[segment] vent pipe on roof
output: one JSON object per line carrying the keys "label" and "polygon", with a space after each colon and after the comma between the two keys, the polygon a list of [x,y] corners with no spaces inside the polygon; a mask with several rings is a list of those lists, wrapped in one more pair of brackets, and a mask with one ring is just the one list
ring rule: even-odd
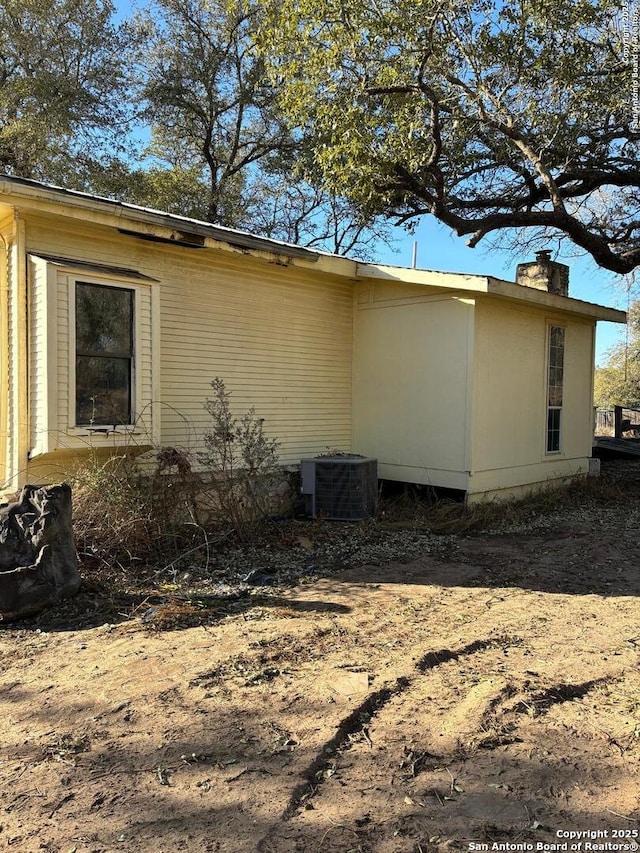
{"label": "vent pipe on roof", "polygon": [[536,261],[518,264],[516,272],[516,281],[519,285],[530,287],[563,296],[568,296],[569,286],[569,266],[551,260],[551,250],[536,251]]}

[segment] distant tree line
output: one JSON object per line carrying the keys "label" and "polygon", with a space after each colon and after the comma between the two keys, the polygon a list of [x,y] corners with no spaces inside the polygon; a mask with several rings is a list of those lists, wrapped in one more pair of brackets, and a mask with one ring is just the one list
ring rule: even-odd
{"label": "distant tree line", "polygon": [[596,406],[608,408],[617,405],[640,409],[640,302],[631,303],[628,313],[628,324],[626,330],[626,337],[613,346],[607,353],[605,365],[596,368],[595,376],[594,399]]}

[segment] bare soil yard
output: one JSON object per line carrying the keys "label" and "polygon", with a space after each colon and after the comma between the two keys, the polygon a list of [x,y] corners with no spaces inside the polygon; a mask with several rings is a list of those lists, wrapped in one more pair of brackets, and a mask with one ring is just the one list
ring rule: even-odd
{"label": "bare soil yard", "polygon": [[[620,494],[581,499],[515,526],[440,538],[424,533],[424,554],[410,562],[315,568],[288,585],[219,587],[148,571],[136,581],[87,575],[81,594],[40,617],[1,628],[0,849],[65,853],[212,851],[292,853],[296,851],[403,853],[470,849],[470,843],[560,843],[559,831],[607,831],[599,843],[630,840],[640,829],[640,470],[631,464],[616,472]],[[293,527],[306,553],[313,555],[317,539],[340,536],[344,526],[324,524]],[[411,530],[412,554],[421,531]]]}

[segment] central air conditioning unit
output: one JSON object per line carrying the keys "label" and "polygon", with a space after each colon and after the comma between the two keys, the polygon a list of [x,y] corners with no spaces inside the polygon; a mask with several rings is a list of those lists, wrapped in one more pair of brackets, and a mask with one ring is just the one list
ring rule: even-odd
{"label": "central air conditioning unit", "polygon": [[314,518],[320,515],[332,520],[362,520],[370,517],[375,513],[378,492],[377,473],[377,460],[356,455],[345,455],[324,456],[301,460],[301,493],[305,496],[307,512]]}

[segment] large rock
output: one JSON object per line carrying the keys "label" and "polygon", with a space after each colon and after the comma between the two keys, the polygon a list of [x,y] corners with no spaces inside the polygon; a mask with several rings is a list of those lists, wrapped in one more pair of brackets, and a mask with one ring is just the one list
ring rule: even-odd
{"label": "large rock", "polygon": [[64,484],[50,487],[25,486],[17,502],[0,505],[0,620],[12,620],[40,611],[61,598],[75,594],[81,585],[72,533],[71,487]]}

